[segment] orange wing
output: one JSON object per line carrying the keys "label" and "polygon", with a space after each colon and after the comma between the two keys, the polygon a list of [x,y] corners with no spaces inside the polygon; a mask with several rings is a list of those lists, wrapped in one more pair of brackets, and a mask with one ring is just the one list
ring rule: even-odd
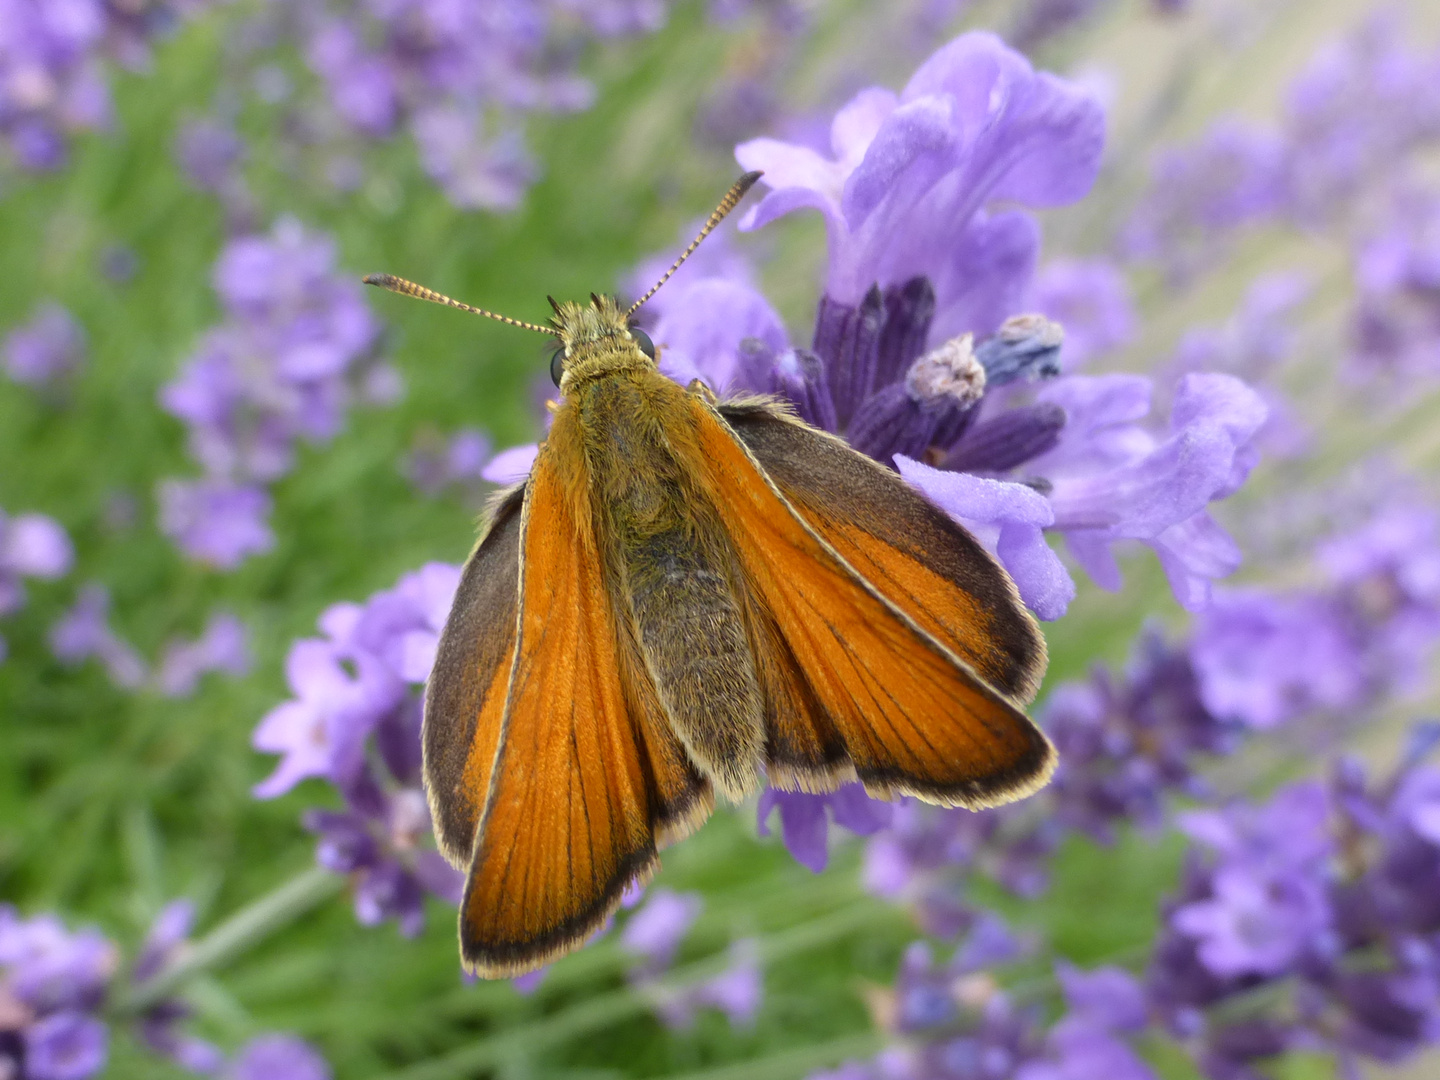
{"label": "orange wing", "polygon": [[627,885],[654,872],[658,832],[672,834],[698,823],[709,809],[708,792],[667,730],[659,730],[630,677],[630,660],[617,632],[583,484],[568,491],[557,469],[559,419],[530,476],[523,515],[519,629],[499,740],[460,915],[461,954],[468,967],[490,978],[529,971],[581,944],[613,911]]}
{"label": "orange wing", "polygon": [[505,495],[492,513],[490,526],[465,565],[427,685],[422,738],[425,782],[440,851],[460,869],[468,864],[475,831],[482,812],[498,741],[514,649],[518,595],[520,528],[524,491],[522,487]]}
{"label": "orange wing", "polygon": [[[848,547],[877,577],[864,577],[780,492],[725,419],[699,396],[692,395],[704,484],[727,530],[751,592],[757,648],[775,647],[760,672],[767,698],[772,782],[805,788],[832,788],[849,769],[876,795],[912,794],[931,802],[979,808],[1019,798],[1043,785],[1054,766],[1054,748],[1009,695],[991,686],[967,660],[929,628],[945,629],[931,607],[911,615],[909,591],[919,581],[883,554],[883,545],[856,542]],[[972,606],[964,597],[952,600],[955,610],[966,611]]]}
{"label": "orange wing", "polygon": [[1046,665],[1046,644],[1033,617],[1025,608],[1012,581],[998,563],[967,531],[892,471],[853,450],[841,440],[804,423],[766,402],[721,406],[719,411],[778,489],[819,536],[890,601],[971,666],[982,679],[1011,698],[1027,704],[1034,697]]}

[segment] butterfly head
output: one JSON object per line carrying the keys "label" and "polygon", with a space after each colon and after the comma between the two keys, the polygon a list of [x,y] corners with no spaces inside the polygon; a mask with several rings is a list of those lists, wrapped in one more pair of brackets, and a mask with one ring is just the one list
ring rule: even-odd
{"label": "butterfly head", "polygon": [[591,294],[590,304],[550,301],[555,313],[550,322],[557,338],[551,360],[551,376],[557,387],[567,393],[582,382],[631,370],[655,369],[656,349],[645,331],[631,324],[628,311],[610,296]]}

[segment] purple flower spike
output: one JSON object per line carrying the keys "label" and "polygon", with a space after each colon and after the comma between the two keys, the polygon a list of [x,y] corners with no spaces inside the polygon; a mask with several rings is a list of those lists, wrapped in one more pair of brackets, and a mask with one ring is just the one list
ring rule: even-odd
{"label": "purple flower spike", "polygon": [[761,836],[770,836],[768,821],[773,811],[779,809],[783,842],[794,858],[814,873],[822,872],[828,862],[828,829],[827,810],[837,824],[858,835],[870,835],[889,825],[893,808],[889,803],[870,798],[859,783],[849,783],[834,792],[824,794],[784,791],[768,786],[761,794],[757,808],[757,827]]}
{"label": "purple flower spike", "polygon": [[159,487],[160,527],[188,556],[221,570],[233,569],[249,556],[270,550],[274,545],[274,536],[268,522],[271,506],[270,496],[263,488],[211,480],[188,481],[171,479],[163,481]]}
{"label": "purple flower spike", "polygon": [[421,691],[434,660],[439,635],[459,580],[459,567],[433,562],[359,604],[337,604],[326,610],[318,622],[325,637],[298,640],[287,655],[287,678],[294,697],[269,711],[251,738],[256,749],[284,755],[273,773],[253,789],[257,798],[281,796],[305,778],[324,777],[338,788],[346,803],[344,811],[311,810],[303,817],[304,826],[318,837],[316,860],[320,865],[352,879],[356,917],[364,926],[395,918],[403,934],[414,935],[423,927],[426,894],[458,904],[464,878],[427,844],[432,825],[420,780]]}
{"label": "purple flower spike", "polygon": [[75,605],[50,630],[50,644],[53,655],[63,663],[77,665],[91,658],[99,659],[114,685],[125,689],[135,689],[143,684],[147,676],[146,664],[137,651],[115,633],[109,624],[109,593],[103,586],[94,583],[84,586]]}
{"label": "purple flower spike", "polygon": [[1268,414],[1262,398],[1240,381],[1224,374],[1184,376],[1174,397],[1170,438],[1157,443],[1131,421],[1146,410],[1147,390],[1126,376],[1094,381],[1079,376],[1048,386],[1039,396],[1066,409],[1067,423],[1055,450],[1029,464],[1053,486],[1048,499],[1054,514],[1054,528],[1064,534],[1072,553],[1099,585],[1116,590],[1122,581],[1110,547],[1123,539],[1142,540],[1157,552],[1179,602],[1192,611],[1208,604],[1210,582],[1231,572],[1239,562],[1238,548],[1205,512],[1209,503],[1235,492],[1256,460],[1251,441]]}
{"label": "purple flower spike", "polygon": [[187,121],[181,128],[175,142],[175,155],[183,171],[192,184],[204,191],[221,192],[236,181],[235,168],[242,160],[245,148],[243,142],[230,126],[210,117]]}
{"label": "purple flower spike", "polygon": [[1065,331],[1060,360],[1066,372],[1073,372],[1098,356],[1123,348],[1134,336],[1136,316],[1125,278],[1118,268],[1105,261],[1058,260],[1043,267],[1034,283],[1027,306],[1055,320]]}
{"label": "purple flower spike", "polygon": [[1229,119],[1215,123],[1194,145],[1168,150],[1154,165],[1151,188],[1131,217],[1123,242],[1130,256],[1164,263],[1172,279],[1186,280],[1215,259],[1225,237],[1239,228],[1272,217],[1285,209],[1288,192],[1286,146],[1282,138]]}
{"label": "purple flower spike", "polygon": [[12,379],[22,384],[41,386],[55,383],[78,368],[85,358],[86,340],[81,326],[69,312],[59,304],[51,302],[44,305],[29,323],[10,332],[5,339],[3,346],[5,368]]}
{"label": "purple flower spike", "polygon": [[1342,610],[1323,596],[1279,597],[1253,589],[1218,593],[1209,609],[1200,613],[1190,652],[1204,702],[1217,715],[1237,718],[1255,728],[1272,728],[1312,709],[1342,711],[1359,704],[1367,686],[1363,654],[1349,635]]}
{"label": "purple flower spike", "polygon": [[360,282],[336,271],[334,246],[327,237],[309,232],[293,219],[282,219],[268,235],[247,235],[231,240],[214,266],[214,286],[225,310],[225,321],[207,334],[178,376],[160,391],[163,407],[187,425],[191,453],[207,474],[202,480],[161,482],[161,528],[191,557],[226,570],[274,544],[268,525],[269,497],[264,487],[290,470],[298,441],[328,441],[340,431],[348,402],[364,395],[374,373],[386,370],[376,356],[379,327],[367,308]]}
{"label": "purple flower spike", "polygon": [[650,893],[643,905],[626,923],[620,937],[620,947],[642,962],[633,975],[639,978],[653,978],[670,966],[682,940],[703,909],[703,900],[698,893],[681,894],[665,889],[657,889]]}
{"label": "purple flower spike", "polygon": [[327,1063],[310,1045],[297,1037],[279,1034],[268,1034],[253,1039],[242,1048],[225,1072],[225,1080],[330,1080],[332,1073]]}
{"label": "purple flower spike", "polygon": [[712,1007],[724,1012],[734,1028],[752,1026],[763,999],[763,977],[757,948],[752,940],[739,940],[731,946],[731,965],[726,971],[706,981],[660,998],[656,1007],[663,1021],[672,1028],[688,1028],[693,1024],[695,1012],[702,1007]]}
{"label": "purple flower spike", "polygon": [[[831,132],[832,159],[805,147],[762,138],[737,147],[737,159],[745,168],[765,170],[770,192],[742,221],[742,229],[755,229],[796,208],[820,209],[825,218],[831,253],[827,295],[837,303],[856,304],[872,284],[897,285],[921,274],[932,281],[941,310],[962,293],[973,262],[957,257],[974,221],[987,202],[999,200],[1039,207],[1061,205],[1083,196],[1094,179],[1104,139],[1104,116],[1093,99],[1055,76],[1035,72],[1024,58],[991,34],[971,33],[957,38],[926,61],[898,96],[879,87],[863,91],[836,115]],[[974,324],[952,329],[942,317],[938,331],[947,336],[965,328],[983,333],[992,327]]]}
{"label": "purple flower spike", "polygon": [[222,672],[238,678],[250,670],[251,659],[247,629],[239,619],[230,614],[220,613],[212,617],[201,637],[192,642],[173,641],[167,646],[156,673],[156,681],[159,692],[168,697],[187,697],[193,694],[203,676],[210,672]]}
{"label": "purple flower spike", "polygon": [[96,1074],[104,1067],[108,1052],[108,1033],[104,1023],[83,1014],[74,1012],[57,1012],[40,1020],[24,1030],[25,1062],[25,1076],[34,1080],[83,1080]]}

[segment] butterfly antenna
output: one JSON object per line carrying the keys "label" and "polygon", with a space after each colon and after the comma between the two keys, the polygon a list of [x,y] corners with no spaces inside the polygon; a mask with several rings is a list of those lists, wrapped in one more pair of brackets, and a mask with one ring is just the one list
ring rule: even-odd
{"label": "butterfly antenna", "polygon": [[655,294],[739,202],[753,185],[763,174],[759,171],[751,171],[738,179],[706,221],[699,233],[655,285],[626,311],[627,318]]}
{"label": "butterfly antenna", "polygon": [[483,316],[513,326],[553,336],[556,332],[554,328],[515,319],[457,301],[445,295],[405,279],[388,274],[370,274],[363,279],[364,283],[380,287],[392,292],[433,302]]}

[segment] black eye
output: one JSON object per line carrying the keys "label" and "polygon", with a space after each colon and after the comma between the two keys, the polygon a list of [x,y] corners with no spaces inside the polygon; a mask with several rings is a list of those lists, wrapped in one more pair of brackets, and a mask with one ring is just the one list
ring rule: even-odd
{"label": "black eye", "polygon": [[564,359],[565,351],[563,346],[557,345],[552,354],[550,364],[550,373],[553,381],[557,388],[561,385],[561,381],[564,369]]}
{"label": "black eye", "polygon": [[637,327],[630,327],[629,332],[632,339],[642,352],[651,360],[655,360],[655,347],[647,333]]}

